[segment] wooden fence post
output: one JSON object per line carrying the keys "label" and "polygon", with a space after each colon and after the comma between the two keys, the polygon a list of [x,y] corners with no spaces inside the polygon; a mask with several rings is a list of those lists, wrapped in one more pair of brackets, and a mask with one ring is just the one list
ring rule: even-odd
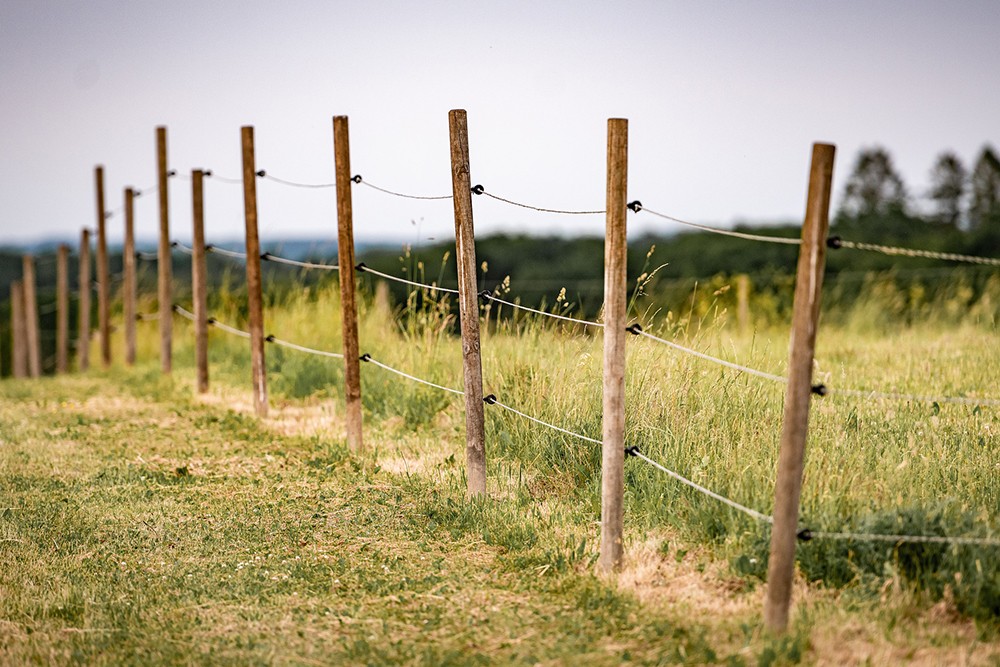
{"label": "wooden fence post", "polygon": [[136,258],[134,234],[134,190],[130,187],[124,190],[124,218],[123,281],[123,310],[125,341],[125,363],[131,367],[136,362],[136,331],[137,309]]}
{"label": "wooden fence post", "polygon": [[167,127],[160,126],[156,128],[159,217],[158,272],[158,300],[159,326],[161,341],[161,371],[165,374],[170,374],[172,370],[172,315],[173,311],[172,296],[172,254],[169,233],[167,143]]}
{"label": "wooden fence post", "polygon": [[750,280],[748,275],[741,274],[736,277],[737,295],[737,324],[741,333],[746,333],[750,328],[749,295],[750,297]]}
{"label": "wooden fence post", "polygon": [[193,233],[192,280],[197,378],[197,393],[205,393],[209,389],[209,376],[207,342],[208,338],[207,291],[207,277],[203,209],[203,184],[204,172],[200,170],[192,170]]}
{"label": "wooden fence post", "polygon": [[57,256],[57,324],[56,349],[56,374],[65,374],[68,370],[69,348],[69,255],[70,249],[68,245],[62,244],[58,247]]}
{"label": "wooden fence post", "polygon": [[782,633],[787,629],[794,571],[795,551],[798,528],[799,505],[812,385],[811,380],[824,269],[835,146],[816,143],[813,147],[806,212],[803,227],[794,298],[789,367],[775,491],[774,523],[772,533],[764,614],[765,625],[771,632]]}
{"label": "wooden fence post", "polygon": [[24,322],[25,343],[28,362],[28,371],[31,378],[38,378],[42,375],[38,308],[37,297],[35,263],[33,255],[27,254],[22,257],[22,294],[23,302],[22,311]]}
{"label": "wooden fence post", "polygon": [[486,466],[483,392],[479,323],[480,316],[477,283],[477,270],[475,249],[467,118],[466,110],[451,110],[449,114],[450,143],[456,240],[456,256],[463,358],[464,390],[466,417],[467,492],[470,497],[486,494]]}
{"label": "wooden fence post", "polygon": [[109,367],[111,362],[110,320],[110,274],[108,261],[106,231],[106,215],[104,191],[104,172],[102,166],[96,166],[95,171],[95,181],[97,209],[97,270],[98,292],[98,321],[101,357],[102,363],[105,368]]}
{"label": "wooden fence post", "polygon": [[627,188],[628,124],[627,119],[608,119],[607,168],[604,309],[602,490],[601,539],[599,568],[606,572],[617,569],[621,563],[623,552],[624,439],[624,390],[626,321],[627,313],[627,238],[626,234]]}
{"label": "wooden fence post", "polygon": [[27,350],[24,311],[24,300],[23,285],[21,281],[13,281],[10,286],[11,314],[12,367],[12,377],[17,379],[27,377],[29,370]]}
{"label": "wooden fence post", "polygon": [[262,285],[260,259],[260,247],[258,235],[254,133],[252,126],[243,126],[241,130],[242,160],[245,212],[246,242],[246,263],[251,351],[252,380],[255,408],[258,416],[267,417],[268,406],[264,344],[262,298]]}
{"label": "wooden fence post", "polygon": [[338,230],[338,257],[342,320],[343,351],[345,364],[346,427],[348,444],[352,451],[359,452],[363,450],[362,424],[362,412],[357,311],[354,268],[355,260],[353,229],[350,158],[348,116],[335,116],[333,122]]}
{"label": "wooden fence post", "polygon": [[92,287],[91,283],[90,250],[90,231],[84,227],[81,233],[81,241],[79,255],[79,266],[78,289],[79,293],[78,316],[78,331],[77,346],[78,368],[81,372],[89,370],[90,326],[91,293]]}

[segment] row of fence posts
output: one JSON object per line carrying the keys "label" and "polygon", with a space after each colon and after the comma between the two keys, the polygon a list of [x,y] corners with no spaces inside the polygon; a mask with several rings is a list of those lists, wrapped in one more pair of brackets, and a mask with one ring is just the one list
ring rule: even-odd
{"label": "row of fence posts", "polygon": [[[814,144],[794,299],[789,368],[775,490],[775,504],[764,618],[768,629],[782,633],[788,625],[804,453],[812,388],[811,379],[829,220],[830,190],[835,148],[829,144]],[[628,164],[628,121],[609,118],[607,140],[606,233],[605,242],[601,542],[598,568],[609,573],[619,568],[623,558],[625,423],[625,345],[627,320],[626,231]],[[472,498],[486,494],[486,458],[479,299],[477,280],[467,115],[463,109],[449,112],[449,126],[465,405],[467,494]],[[343,349],[345,362],[346,438],[353,451],[363,450],[361,393],[353,228],[348,117],[333,117]],[[268,415],[262,300],[261,252],[258,234],[254,129],[245,125],[241,137],[252,392],[256,415]],[[155,129],[159,202],[158,288],[161,370],[172,372],[171,242],[169,236],[169,214],[166,127]],[[203,170],[191,171],[193,236],[192,285],[198,393],[208,391],[206,252],[203,210]],[[12,285],[11,294],[16,334],[15,375],[40,375],[37,304],[34,298],[34,263],[25,257],[23,282]],[[104,168],[95,168],[97,215],[97,280],[100,351],[104,367],[110,365],[110,290],[105,229]],[[135,363],[136,271],[133,207],[136,192],[128,187],[124,194],[125,233],[123,291],[125,362]],[[88,229],[83,229],[80,249],[78,366],[87,370],[90,327],[90,242]],[[68,291],[66,284],[68,247],[61,246],[58,255],[58,300],[57,369],[66,371],[68,348]],[[738,279],[738,322],[747,322],[748,279]]]}

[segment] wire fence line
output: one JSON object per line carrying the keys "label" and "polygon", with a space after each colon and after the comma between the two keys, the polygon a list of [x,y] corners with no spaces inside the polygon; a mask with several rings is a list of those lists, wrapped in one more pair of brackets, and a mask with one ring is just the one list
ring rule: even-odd
{"label": "wire fence line", "polygon": [[203,176],[226,184],[241,185],[243,182],[242,178],[233,178],[216,174],[211,170],[207,170],[203,172]]}
{"label": "wire fence line", "polygon": [[272,335],[267,335],[264,340],[269,343],[284,347],[305,353],[325,357],[343,359],[344,355],[340,353],[320,350],[300,345],[287,341],[279,339]]}
{"label": "wire fence line", "polygon": [[205,252],[237,259],[246,259],[246,253],[225,249],[209,243],[205,248]]}
{"label": "wire fence line", "polygon": [[235,328],[218,321],[215,317],[210,317],[206,320],[208,324],[233,335],[248,339],[251,338],[250,332]]}
{"label": "wire fence line", "polygon": [[272,262],[301,267],[300,268],[333,271],[339,271],[339,266],[334,264],[316,263],[296,260],[279,256],[269,252],[264,252],[261,256],[261,260]]}
{"label": "wire fence line", "polygon": [[266,172],[267,171],[262,169],[255,173],[259,177],[287,186],[308,189],[316,189],[333,188],[337,185],[334,183],[306,183],[288,180],[276,177]]}
{"label": "wire fence line", "polygon": [[595,321],[580,319],[553,313],[525,306],[519,303],[502,299],[486,291],[484,291],[479,294],[484,300],[496,302],[521,310],[556,319],[593,327],[603,328],[604,324]]}
{"label": "wire fence line", "polygon": [[383,369],[405,378],[443,391],[459,395],[464,395],[464,391],[459,390],[434,383],[416,376],[411,375],[400,370],[378,361],[366,353],[361,355],[360,361],[370,363]]}
{"label": "wire fence line", "polygon": [[472,187],[472,193],[478,195],[484,195],[498,201],[511,205],[540,212],[571,215],[593,215],[606,213],[606,210],[567,210],[539,207],[511,200],[491,193],[485,190],[483,185],[478,184]]}
{"label": "wire fence line", "polygon": [[628,204],[628,208],[636,213],[643,211],[657,217],[682,225],[708,232],[753,241],[790,245],[801,245],[801,240],[797,238],[772,236],[753,234],[724,229],[692,222],[654,211],[642,205],[641,201],[634,201]]}
{"label": "wire fence line", "polygon": [[925,258],[956,262],[993,266],[1000,266],[1000,259],[946,252],[913,249],[862,242],[856,242],[842,239],[838,236],[832,236],[827,240],[827,245],[835,250],[841,248],[875,252],[890,256],[901,256],[917,258]]}
{"label": "wire fence line", "polygon": [[529,415],[499,401],[494,394],[490,394],[483,399],[488,405],[497,405],[503,409],[520,416],[533,422],[544,426],[548,428],[591,443],[599,444],[603,444],[601,440],[597,440],[588,436],[568,430]]}
{"label": "wire fence line", "polygon": [[798,539],[807,542],[813,539],[828,539],[833,540],[905,543],[927,543],[982,546],[1000,546],[1000,538],[927,535],[881,534],[846,532],[815,531],[810,529],[801,529],[798,534]]}
{"label": "wire fence line", "polygon": [[369,182],[364,180],[360,174],[356,174],[351,179],[352,183],[364,185],[379,192],[390,195],[402,198],[418,200],[445,200],[452,199],[453,195],[431,196],[415,195],[398,192],[377,186]]}
{"label": "wire fence line", "polygon": [[385,279],[425,289],[441,291],[447,293],[459,295],[459,289],[441,287],[437,285],[418,282],[398,277],[373,269],[362,262],[355,267],[356,270],[363,273],[370,273],[374,275],[379,276]]}

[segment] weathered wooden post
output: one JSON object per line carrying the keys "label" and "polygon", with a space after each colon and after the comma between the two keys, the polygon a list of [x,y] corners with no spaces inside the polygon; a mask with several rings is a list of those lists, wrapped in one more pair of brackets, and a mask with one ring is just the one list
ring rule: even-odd
{"label": "weathered wooden post", "polygon": [[84,227],[81,233],[81,240],[79,256],[79,267],[78,288],[79,296],[77,352],[79,371],[85,371],[89,370],[90,325],[91,293],[92,287],[91,283],[90,250],[90,231]]}
{"label": "weathered wooden post", "polygon": [[479,307],[477,281],[467,119],[466,110],[451,110],[449,114],[449,121],[454,213],[456,234],[456,252],[463,359],[464,389],[466,416],[466,442],[467,492],[470,497],[486,494],[486,466],[483,392],[479,321]]}
{"label": "weathered wooden post", "polygon": [[607,573],[620,567],[623,554],[624,439],[624,399],[625,349],[627,306],[627,243],[626,228],[627,194],[628,122],[625,118],[608,120],[604,311],[602,492],[601,539],[599,568]]}
{"label": "weathered wooden post", "polygon": [[789,367],[775,491],[775,503],[764,614],[765,625],[770,632],[783,633],[787,628],[793,580],[801,487],[812,385],[812,371],[824,269],[835,146],[816,143],[813,147],[806,211],[802,232],[794,298]]}
{"label": "weathered wooden post", "polygon": [[29,367],[26,338],[27,334],[24,313],[24,298],[23,285],[21,281],[13,281],[10,286],[11,316],[12,366],[12,377],[18,379],[28,377]]}
{"label": "weathered wooden post", "polygon": [[95,171],[95,180],[97,213],[97,270],[98,292],[98,322],[100,342],[100,350],[102,363],[105,368],[109,367],[111,363],[110,320],[110,275],[107,250],[106,227],[106,215],[104,189],[104,172],[102,166],[96,166]]}
{"label": "weathered wooden post", "polygon": [[203,208],[203,186],[204,172],[200,170],[192,170],[193,234],[192,279],[197,379],[197,393],[204,393],[208,391],[209,385],[208,351],[207,276]]}
{"label": "weathered wooden post", "polygon": [[168,185],[167,148],[167,127],[160,126],[156,128],[159,216],[158,272],[158,298],[159,326],[161,341],[161,371],[165,374],[170,374],[172,370],[172,315],[173,311],[172,296],[172,253],[169,235]]}
{"label": "weathered wooden post", "polygon": [[342,319],[343,350],[345,366],[346,428],[348,445],[355,453],[363,450],[361,390],[357,312],[354,269],[355,261],[353,230],[348,116],[335,116],[333,122],[338,230],[338,257]]}
{"label": "weathered wooden post", "polygon": [[42,375],[39,324],[39,317],[37,299],[35,261],[33,255],[27,254],[22,257],[22,284],[23,312],[26,353],[28,362],[28,371],[31,378],[38,378]]}
{"label": "weathered wooden post", "polygon": [[136,256],[134,234],[134,190],[130,187],[124,190],[124,220],[123,279],[123,290],[122,294],[125,342],[125,363],[131,367],[136,362],[136,330],[137,310],[136,303],[137,295]]}
{"label": "weathered wooden post", "polygon": [[70,249],[68,245],[62,244],[58,247],[57,256],[57,325],[56,348],[56,374],[65,374],[68,370],[69,348],[69,257]]}
{"label": "weathered wooden post", "polygon": [[252,126],[243,126],[241,130],[242,160],[245,212],[246,242],[246,262],[253,394],[257,416],[266,417],[268,412],[268,406],[263,326],[262,287],[260,260],[260,247],[258,235],[254,133]]}

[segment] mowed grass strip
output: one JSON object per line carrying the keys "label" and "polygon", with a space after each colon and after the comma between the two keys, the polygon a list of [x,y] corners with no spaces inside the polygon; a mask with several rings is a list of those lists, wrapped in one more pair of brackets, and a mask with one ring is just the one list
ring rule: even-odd
{"label": "mowed grass strip", "polygon": [[380,471],[372,459],[352,458],[339,443],[276,434],[250,417],[192,401],[188,389],[140,372],[0,384],[0,663],[178,664],[494,664],[511,663],[620,664],[726,660],[705,639],[706,629],[641,605],[636,598],[591,575],[584,523],[576,516],[565,517],[579,536],[553,529],[524,507],[528,498],[465,502],[460,485]]}

